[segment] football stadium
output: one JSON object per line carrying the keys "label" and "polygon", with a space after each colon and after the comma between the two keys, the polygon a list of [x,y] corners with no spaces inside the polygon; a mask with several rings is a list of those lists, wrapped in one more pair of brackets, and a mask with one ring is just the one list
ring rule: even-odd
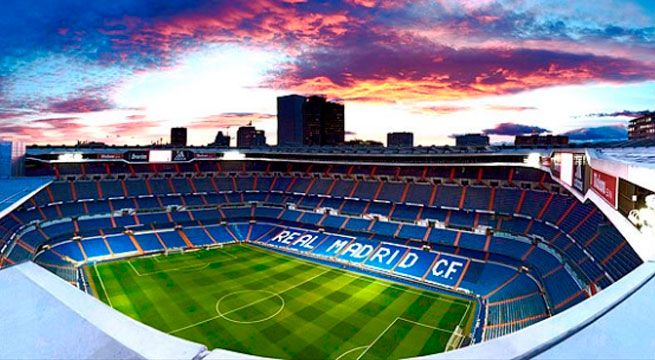
{"label": "football stadium", "polygon": [[[579,347],[579,342],[594,341],[588,330],[600,327],[607,337],[613,323],[624,334],[631,326],[624,320],[642,321],[631,303],[652,299],[655,271],[651,263],[653,247],[647,224],[638,229],[622,211],[627,199],[650,201],[654,190],[651,147],[641,155],[632,148],[525,149],[510,147],[351,151],[346,149],[276,148],[222,151],[206,148],[181,149],[29,147],[25,157],[25,177],[3,187],[6,201],[2,219],[0,278],[4,315],[1,336],[14,339],[3,355],[10,358],[52,356],[119,358],[123,357],[208,359],[241,357],[363,359],[429,356],[433,358],[548,357],[597,354],[598,349]],[[617,346],[612,352],[627,355],[625,346]],[[48,346],[32,347],[37,340]],[[636,346],[635,354],[648,354]]]}
{"label": "football stadium", "polygon": [[0,0],[0,360],[196,360],[271,359],[326,360],[655,359],[655,0]]}

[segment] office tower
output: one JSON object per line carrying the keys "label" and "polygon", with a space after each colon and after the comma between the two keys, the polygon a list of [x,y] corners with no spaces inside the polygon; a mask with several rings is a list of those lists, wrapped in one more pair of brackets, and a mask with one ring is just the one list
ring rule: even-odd
{"label": "office tower", "polygon": [[238,129],[237,134],[237,147],[242,148],[247,147],[251,147],[266,146],[266,139],[265,134],[263,130],[258,130],[252,126],[243,126]]}
{"label": "office tower", "polygon": [[327,101],[326,97],[318,96],[303,97],[296,94],[277,98],[278,116],[278,146],[332,146],[342,144],[345,138],[345,131],[344,104]]}

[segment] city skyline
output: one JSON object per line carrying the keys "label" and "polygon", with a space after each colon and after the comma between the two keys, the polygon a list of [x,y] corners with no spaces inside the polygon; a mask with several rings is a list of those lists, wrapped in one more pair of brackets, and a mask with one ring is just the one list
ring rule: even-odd
{"label": "city skyline", "polygon": [[655,107],[655,4],[648,1],[553,1],[546,4],[529,0],[434,1],[374,0],[316,1],[188,1],[169,5],[121,0],[109,4],[73,0],[49,3],[8,0],[0,20],[0,28],[6,36],[0,39],[0,137],[35,143],[75,143],[78,139],[116,144],[147,144],[167,136],[171,127],[188,127],[190,145],[203,145],[213,141],[217,131],[229,128],[233,138],[237,127],[250,124],[265,131],[270,144],[276,144],[276,97],[291,94],[322,95],[345,104],[346,140],[357,138],[385,141],[387,132],[414,132],[416,145],[454,144],[453,134],[487,133],[493,142],[511,141],[513,135],[540,132],[571,135],[572,140],[604,140],[625,137],[627,120]]}

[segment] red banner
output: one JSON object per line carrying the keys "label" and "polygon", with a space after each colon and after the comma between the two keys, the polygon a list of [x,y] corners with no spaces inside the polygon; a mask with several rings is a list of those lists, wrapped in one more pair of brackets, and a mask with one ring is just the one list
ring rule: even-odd
{"label": "red banner", "polygon": [[599,171],[592,169],[592,176],[591,187],[595,192],[606,200],[612,207],[616,207],[617,185],[617,178]]}

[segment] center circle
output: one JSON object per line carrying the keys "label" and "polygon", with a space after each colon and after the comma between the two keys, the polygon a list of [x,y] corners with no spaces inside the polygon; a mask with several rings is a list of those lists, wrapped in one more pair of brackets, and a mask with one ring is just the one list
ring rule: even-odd
{"label": "center circle", "polygon": [[241,324],[253,324],[266,321],[276,316],[284,309],[285,301],[279,294],[266,290],[240,290],[223,295],[216,303],[215,309],[219,317],[231,322]]}

